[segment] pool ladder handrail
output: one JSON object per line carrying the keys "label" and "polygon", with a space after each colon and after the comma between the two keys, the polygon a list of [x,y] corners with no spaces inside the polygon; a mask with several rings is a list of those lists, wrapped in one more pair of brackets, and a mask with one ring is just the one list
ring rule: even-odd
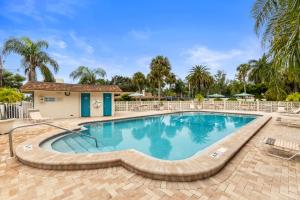
{"label": "pool ladder handrail", "polygon": [[12,157],[14,156],[13,147],[13,141],[12,134],[14,130],[21,128],[29,127],[34,126],[41,125],[45,125],[57,128],[63,130],[73,133],[79,134],[83,136],[85,136],[91,138],[95,141],[96,146],[98,149],[98,142],[96,138],[92,136],[86,135],[88,134],[81,133],[77,131],[70,130],[59,126],[43,122],[44,123],[41,123],[29,124],[12,128],[7,134],[8,134],[9,140],[10,157]]}
{"label": "pool ladder handrail", "polygon": [[79,134],[80,136],[84,136],[92,139],[95,141],[95,145],[97,149],[98,147],[98,142],[96,138],[92,136],[79,132],[75,131],[77,132],[73,132]]}

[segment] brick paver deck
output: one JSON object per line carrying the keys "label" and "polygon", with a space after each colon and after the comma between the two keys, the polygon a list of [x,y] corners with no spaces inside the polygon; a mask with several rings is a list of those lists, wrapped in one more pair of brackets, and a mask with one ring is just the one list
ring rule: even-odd
{"label": "brick paver deck", "polygon": [[[300,199],[300,158],[292,161],[285,161],[266,155],[266,148],[261,142],[264,137],[271,136],[285,139],[300,143],[300,129],[281,126],[277,125],[273,118],[255,137],[251,139],[223,170],[213,177],[203,180],[192,182],[175,182],[157,181],[141,177],[121,167],[103,169],[74,171],[57,171],[32,168],[22,164],[14,158],[9,158],[9,153],[7,135],[0,136],[0,199],[7,200],[14,199],[101,199],[187,199],[253,199],[257,200],[264,199],[280,200],[291,199]],[[15,144],[21,143],[27,139],[46,132],[51,128],[41,127],[43,128],[29,128],[18,131],[14,134],[14,140]],[[67,120],[54,123],[64,125]]]}

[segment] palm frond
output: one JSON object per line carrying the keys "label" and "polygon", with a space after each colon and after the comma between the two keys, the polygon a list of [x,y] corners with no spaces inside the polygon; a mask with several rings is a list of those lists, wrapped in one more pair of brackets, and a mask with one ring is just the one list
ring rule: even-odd
{"label": "palm frond", "polygon": [[24,48],[24,44],[19,40],[15,38],[11,38],[11,39],[6,40],[3,46],[2,54],[3,53],[5,55],[10,54],[8,53],[13,53],[22,54]]}
{"label": "palm frond", "polygon": [[46,65],[42,64],[41,64],[39,68],[42,75],[44,79],[44,82],[55,82],[55,79],[52,73],[48,67]]}

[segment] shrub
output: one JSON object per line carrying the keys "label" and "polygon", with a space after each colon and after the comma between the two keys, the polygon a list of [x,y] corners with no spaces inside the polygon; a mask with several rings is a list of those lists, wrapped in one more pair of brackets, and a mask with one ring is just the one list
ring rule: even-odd
{"label": "shrub", "polygon": [[127,94],[123,94],[122,96],[121,94],[121,99],[119,100],[124,101],[130,101],[133,99]]}
{"label": "shrub", "polygon": [[233,97],[229,98],[228,97],[227,101],[237,101],[237,98]]}
{"label": "shrub", "polygon": [[3,103],[13,103],[18,102],[23,100],[24,96],[24,95],[17,90],[12,88],[0,88],[0,102]]}
{"label": "shrub", "polygon": [[204,97],[200,94],[197,94],[195,97],[196,100],[200,102],[203,101]]}
{"label": "shrub", "polygon": [[300,101],[300,93],[296,92],[296,93],[289,94],[286,99],[286,101]]}
{"label": "shrub", "polygon": [[214,101],[224,101],[220,98],[214,98]]}

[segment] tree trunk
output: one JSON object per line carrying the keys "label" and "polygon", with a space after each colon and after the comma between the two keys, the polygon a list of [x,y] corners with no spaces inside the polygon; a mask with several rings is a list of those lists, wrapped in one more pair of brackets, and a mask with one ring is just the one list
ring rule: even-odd
{"label": "tree trunk", "polygon": [[37,81],[36,76],[35,68],[31,67],[30,69],[28,79],[29,77],[29,81]]}
{"label": "tree trunk", "polygon": [[298,92],[298,84],[295,80],[294,82],[294,91],[295,93]]}
{"label": "tree trunk", "polygon": [[246,78],[244,76],[243,80],[244,86],[244,93],[246,93]]}
{"label": "tree trunk", "polygon": [[161,88],[161,84],[159,80],[158,85],[158,98],[159,102],[161,98],[160,96],[160,94],[161,90],[160,92]]}
{"label": "tree trunk", "polygon": [[[141,94],[141,90],[139,84],[138,86],[139,94]],[[141,96],[139,96],[139,100],[141,101]]]}
{"label": "tree trunk", "polygon": [[2,58],[0,55],[0,87],[4,86],[3,85],[3,67],[2,62]]}

